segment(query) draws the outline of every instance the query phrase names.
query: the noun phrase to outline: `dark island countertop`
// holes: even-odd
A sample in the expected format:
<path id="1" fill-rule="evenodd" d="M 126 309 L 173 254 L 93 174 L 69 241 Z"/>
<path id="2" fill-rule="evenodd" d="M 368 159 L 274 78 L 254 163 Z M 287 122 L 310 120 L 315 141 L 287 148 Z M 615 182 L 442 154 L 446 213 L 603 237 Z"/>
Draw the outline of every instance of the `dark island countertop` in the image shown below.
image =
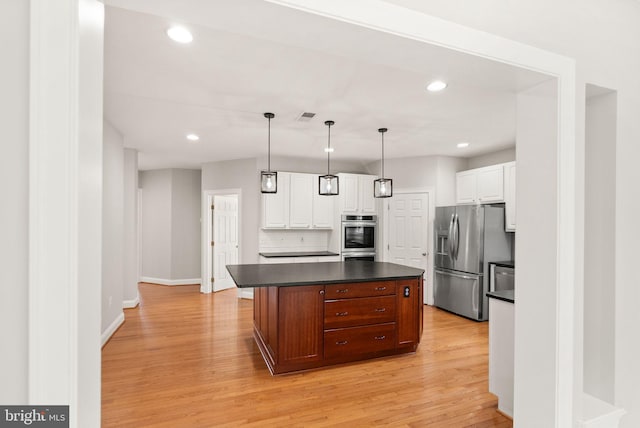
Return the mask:
<path id="1" fill-rule="evenodd" d="M 487 297 L 494 298 L 508 302 L 513 303 L 514 303 L 514 290 L 499 290 L 501 291 L 486 292 Z"/>
<path id="2" fill-rule="evenodd" d="M 273 258 L 296 257 L 304 257 L 327 256 L 339 256 L 339 254 L 334 252 L 326 251 L 305 251 L 301 252 L 260 252 L 259 255 L 268 258 Z"/>
<path id="3" fill-rule="evenodd" d="M 424 270 L 385 262 L 357 261 L 347 262 L 301 263 L 226 265 L 227 269 L 236 284 L 240 288 L 249 288 L 275 286 L 296 286 L 316 284 L 323 284 L 346 283 L 413 278 L 423 275 Z"/>

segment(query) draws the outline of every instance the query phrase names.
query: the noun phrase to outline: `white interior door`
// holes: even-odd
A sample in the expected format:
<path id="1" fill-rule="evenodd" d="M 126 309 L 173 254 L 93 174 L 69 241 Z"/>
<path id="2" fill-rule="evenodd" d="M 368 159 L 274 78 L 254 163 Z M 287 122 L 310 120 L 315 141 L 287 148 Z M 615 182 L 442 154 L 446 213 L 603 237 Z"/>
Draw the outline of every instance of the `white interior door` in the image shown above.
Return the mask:
<path id="1" fill-rule="evenodd" d="M 425 269 L 425 284 L 427 277 L 430 273 L 428 266 L 429 195 L 425 193 L 413 193 L 399 194 L 395 193 L 389 201 L 389 213 L 388 252 L 387 261 L 394 263 Z M 426 298 L 429 294 L 425 292 L 424 302 L 429 303 Z M 424 285 L 423 290 L 427 289 Z"/>
<path id="2" fill-rule="evenodd" d="M 218 196 L 214 196 L 213 213 L 212 259 L 213 271 L 213 292 L 229 288 L 236 287 L 226 268 L 227 264 L 238 264 L 238 195 L 232 195 Z"/>

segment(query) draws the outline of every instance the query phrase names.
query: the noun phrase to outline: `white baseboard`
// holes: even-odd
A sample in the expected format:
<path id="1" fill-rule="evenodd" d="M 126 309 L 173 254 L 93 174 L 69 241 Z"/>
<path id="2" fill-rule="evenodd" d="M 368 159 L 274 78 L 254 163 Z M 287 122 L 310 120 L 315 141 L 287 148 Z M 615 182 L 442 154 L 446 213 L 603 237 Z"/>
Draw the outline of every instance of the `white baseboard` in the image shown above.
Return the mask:
<path id="1" fill-rule="evenodd" d="M 101 347 L 103 347 L 115 332 L 125 321 L 124 312 L 120 312 L 118 316 L 107 328 L 101 335 Z"/>
<path id="2" fill-rule="evenodd" d="M 238 289 L 238 297 L 240 298 L 249 299 L 253 299 L 254 297 L 253 293 L 253 289 Z"/>
<path id="3" fill-rule="evenodd" d="M 123 308 L 134 308 L 138 306 L 139 304 L 139 294 L 138 292 L 136 296 L 134 299 L 128 300 L 124 300 L 123 303 Z"/>
<path id="4" fill-rule="evenodd" d="M 171 286 L 186 285 L 201 285 L 201 278 L 171 280 L 167 279 L 146 277 L 141 277 L 140 282 L 152 283 L 155 284 Z"/>

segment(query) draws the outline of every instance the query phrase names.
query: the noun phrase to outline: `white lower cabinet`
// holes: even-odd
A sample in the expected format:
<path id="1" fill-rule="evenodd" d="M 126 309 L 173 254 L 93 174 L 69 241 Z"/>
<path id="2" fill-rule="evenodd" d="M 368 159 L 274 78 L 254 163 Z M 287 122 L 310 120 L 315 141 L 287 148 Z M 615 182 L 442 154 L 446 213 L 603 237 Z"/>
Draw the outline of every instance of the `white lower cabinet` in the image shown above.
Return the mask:
<path id="1" fill-rule="evenodd" d="M 498 410 L 513 418 L 514 372 L 514 304 L 494 298 L 489 298 L 489 391 L 498 397 Z"/>

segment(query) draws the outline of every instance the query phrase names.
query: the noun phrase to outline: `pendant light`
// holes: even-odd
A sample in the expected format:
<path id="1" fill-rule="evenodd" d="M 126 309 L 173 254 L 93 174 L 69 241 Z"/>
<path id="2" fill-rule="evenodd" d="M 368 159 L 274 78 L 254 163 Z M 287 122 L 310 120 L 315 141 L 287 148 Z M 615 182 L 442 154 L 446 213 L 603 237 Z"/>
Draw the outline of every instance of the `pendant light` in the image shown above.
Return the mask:
<path id="1" fill-rule="evenodd" d="M 336 123 L 330 120 L 323 123 L 328 126 L 328 136 L 327 157 L 327 174 L 325 175 L 319 176 L 319 194 L 326 196 L 333 196 L 338 195 L 339 189 L 338 176 L 330 174 L 330 154 L 331 150 L 330 143 L 330 127 Z"/>
<path id="2" fill-rule="evenodd" d="M 274 113 L 266 112 L 268 113 L 264 113 L 264 117 L 268 119 L 268 166 L 267 171 L 261 171 L 261 193 L 277 193 L 277 172 L 271 171 L 270 166 L 270 123 L 271 119 L 275 117 Z"/>
<path id="3" fill-rule="evenodd" d="M 382 139 L 382 146 L 381 169 L 381 178 L 374 180 L 374 198 L 386 198 L 392 196 L 392 179 L 384 178 L 384 134 L 389 130 L 386 128 L 379 128 L 378 131 L 381 135 Z"/>

